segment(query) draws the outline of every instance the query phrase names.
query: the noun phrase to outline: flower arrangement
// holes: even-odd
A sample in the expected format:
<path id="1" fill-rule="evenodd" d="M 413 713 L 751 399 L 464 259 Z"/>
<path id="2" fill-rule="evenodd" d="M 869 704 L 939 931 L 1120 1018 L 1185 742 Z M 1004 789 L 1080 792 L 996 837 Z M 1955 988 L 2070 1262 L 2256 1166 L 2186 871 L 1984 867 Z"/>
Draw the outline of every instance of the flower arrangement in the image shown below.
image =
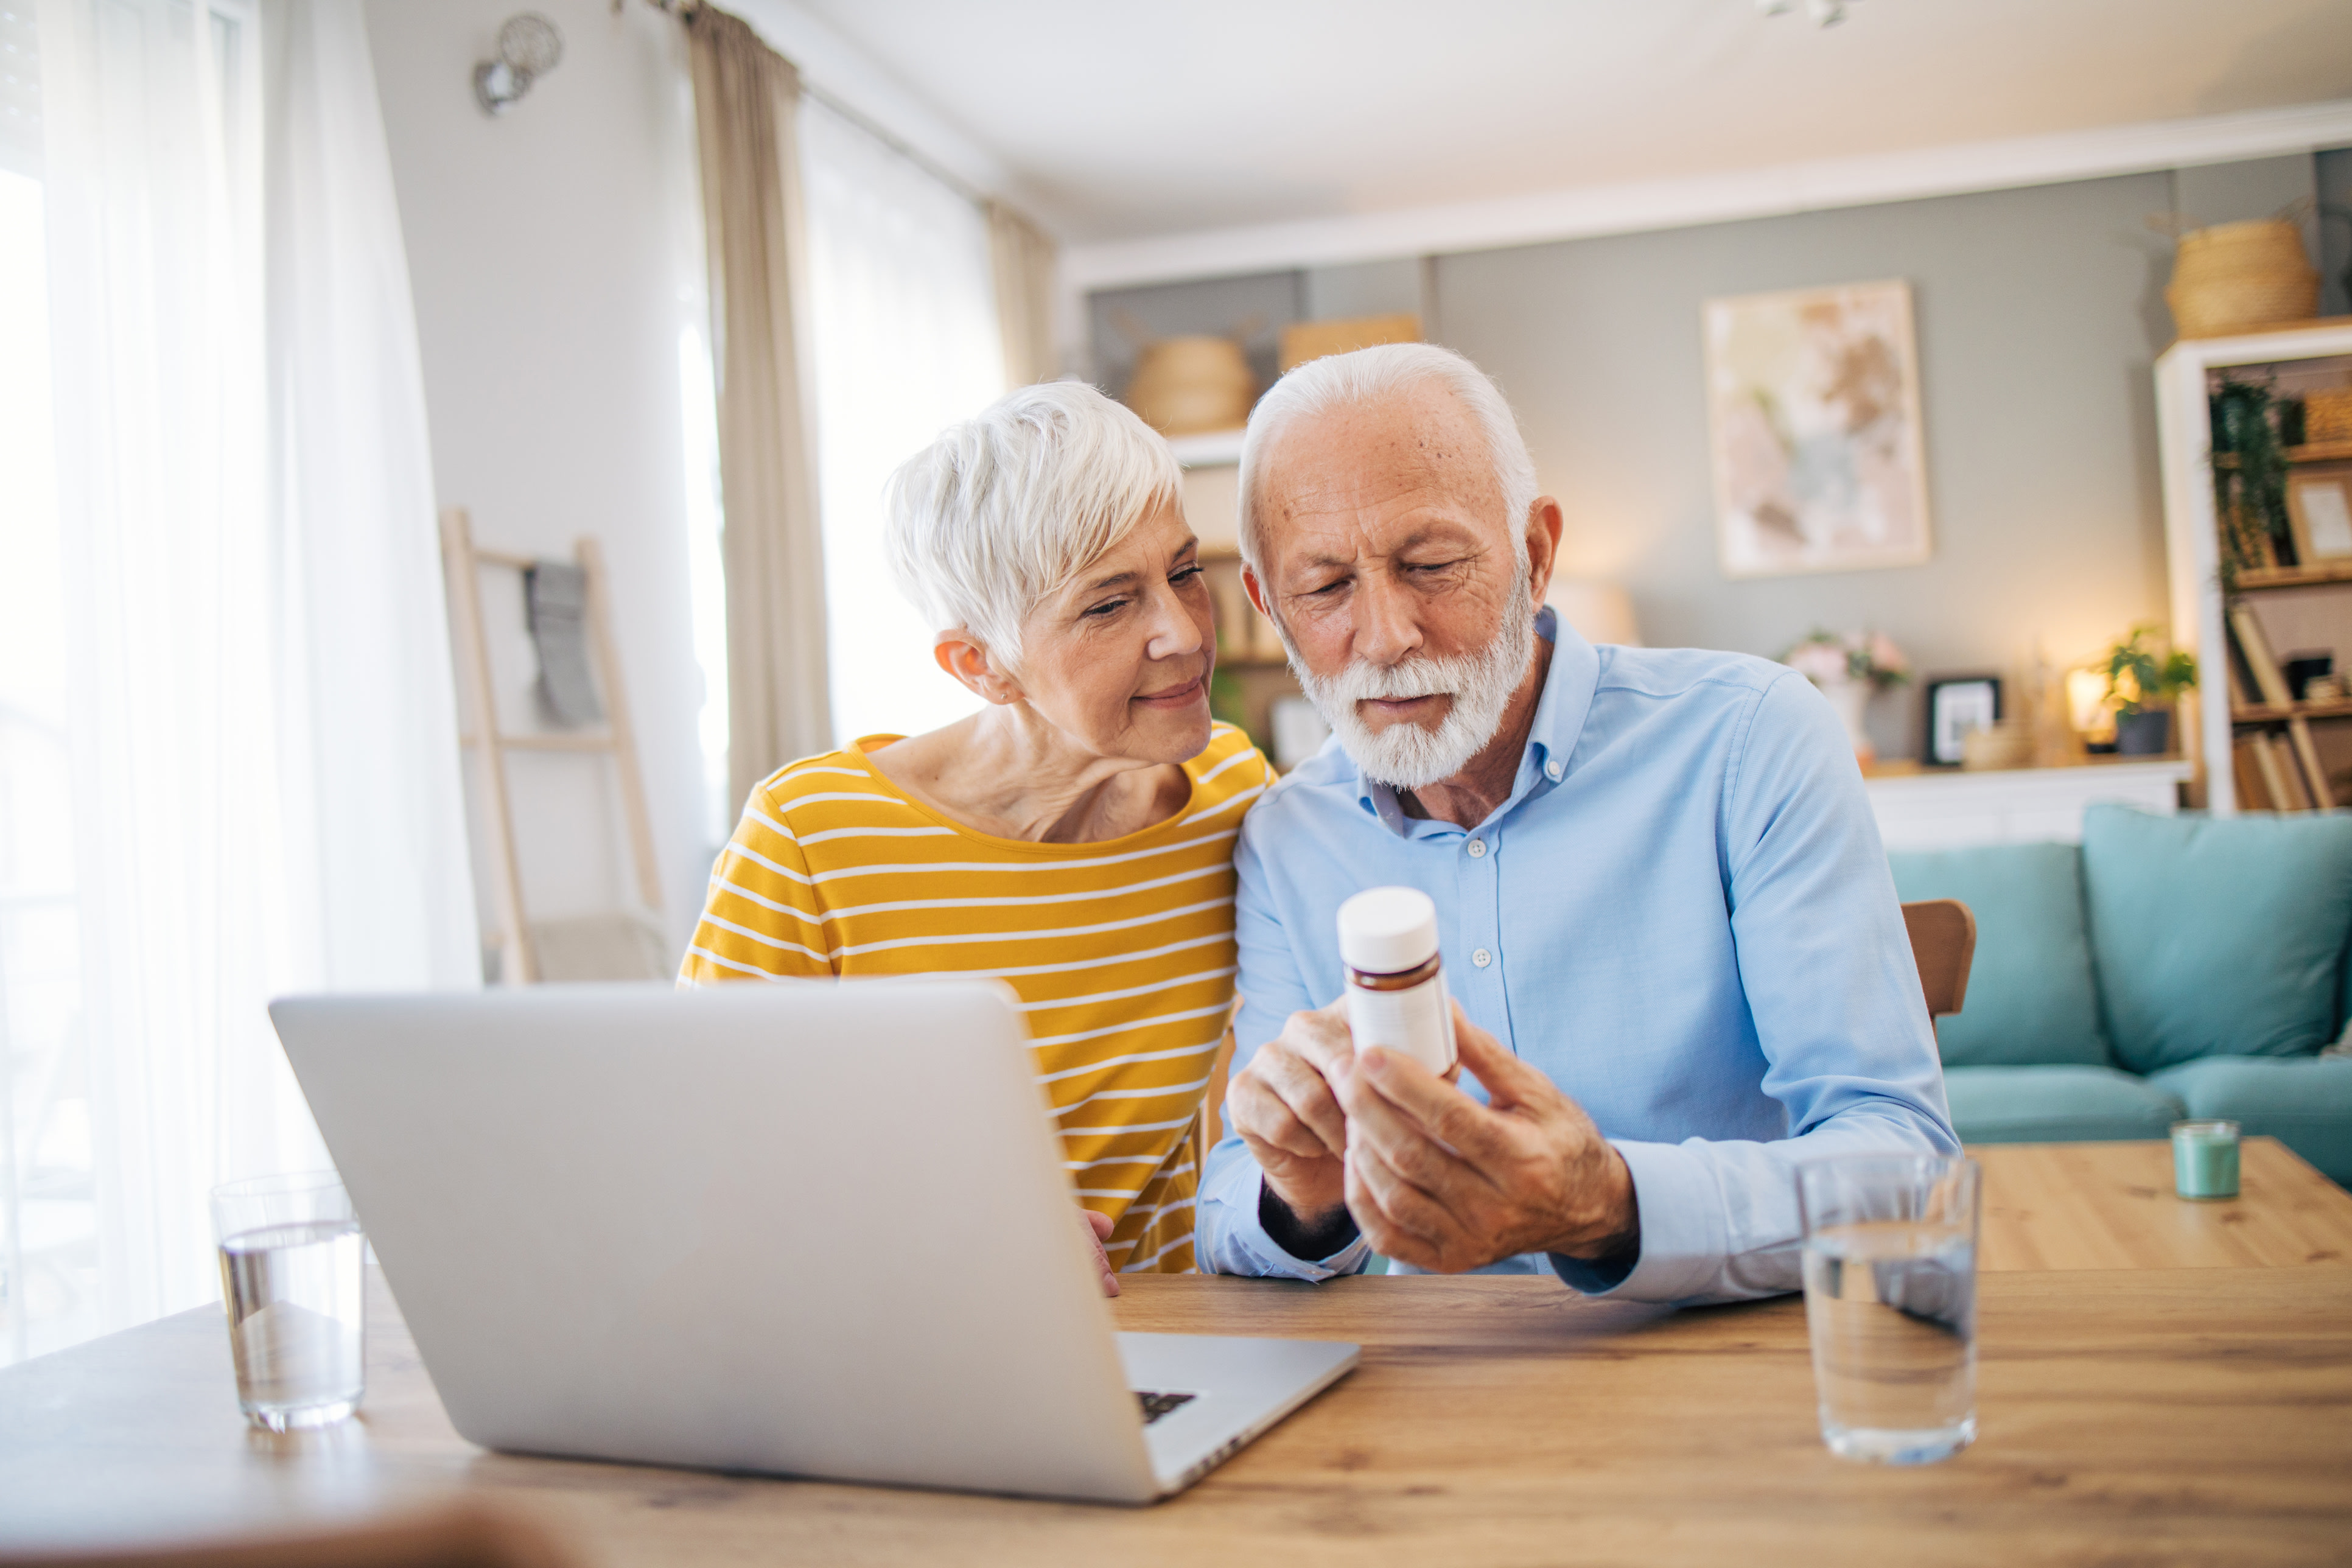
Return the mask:
<path id="1" fill-rule="evenodd" d="M 1778 656 L 1778 661 L 1801 672 L 1816 686 L 1825 688 L 1847 684 L 1865 684 L 1875 692 L 1909 681 L 1912 672 L 1910 661 L 1890 639 L 1879 633 L 1864 630 L 1839 635 L 1818 627 Z"/>

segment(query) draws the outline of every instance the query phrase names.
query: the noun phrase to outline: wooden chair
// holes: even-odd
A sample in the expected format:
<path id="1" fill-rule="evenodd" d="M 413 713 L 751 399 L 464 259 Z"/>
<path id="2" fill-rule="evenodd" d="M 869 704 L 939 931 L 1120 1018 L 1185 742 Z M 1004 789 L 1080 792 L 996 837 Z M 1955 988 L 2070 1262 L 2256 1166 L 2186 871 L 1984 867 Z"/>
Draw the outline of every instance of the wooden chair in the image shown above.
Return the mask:
<path id="1" fill-rule="evenodd" d="M 1976 942 L 1976 922 L 1966 903 L 1949 899 L 1905 903 L 1901 907 L 1930 1018 L 1956 1015 L 1962 1011 Z M 1196 1168 L 1204 1174 L 1209 1151 L 1223 1135 L 1219 1115 L 1227 1089 L 1236 1039 L 1229 1024 L 1212 1067 L 1202 1117 L 1194 1131 Z"/>
<path id="2" fill-rule="evenodd" d="M 247 1542 L 221 1542 L 187 1547 L 161 1545 L 117 1552 L 16 1555 L 0 1552 L 0 1568 L 572 1568 L 576 1559 L 560 1550 L 541 1530 L 510 1515 L 462 1507 L 414 1517 L 331 1530 L 316 1530 Z"/>
<path id="3" fill-rule="evenodd" d="M 1201 1118 L 1195 1128 L 1196 1183 L 1204 1178 L 1209 1151 L 1223 1137 L 1221 1112 L 1229 1085 L 1231 1066 L 1235 1051 L 1235 1037 L 1230 1021 L 1213 1062 Z"/>
<path id="4" fill-rule="evenodd" d="M 1906 903 L 1901 906 L 1931 1019 L 1961 1013 L 1976 942 L 1976 925 L 1971 910 L 1962 901 L 1948 899 Z"/>

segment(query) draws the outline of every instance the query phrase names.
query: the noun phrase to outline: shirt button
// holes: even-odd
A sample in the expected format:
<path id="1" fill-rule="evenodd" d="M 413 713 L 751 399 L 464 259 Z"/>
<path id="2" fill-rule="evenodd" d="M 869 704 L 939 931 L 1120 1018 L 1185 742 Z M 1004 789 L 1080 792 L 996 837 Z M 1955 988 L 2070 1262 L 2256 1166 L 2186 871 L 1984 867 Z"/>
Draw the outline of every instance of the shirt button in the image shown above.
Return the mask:
<path id="1" fill-rule="evenodd" d="M 1486 846 L 1485 841 L 1473 838 L 1468 845 L 1468 853 L 1473 858 L 1483 858 L 1486 852 Z"/>
<path id="2" fill-rule="evenodd" d="M 1548 776 L 1554 781 L 1559 780 L 1564 773 L 1564 765 L 1556 760 L 1547 763 L 1545 770 Z"/>
<path id="3" fill-rule="evenodd" d="M 1493 956 L 1489 951 L 1483 947 L 1475 951 L 1472 956 L 1474 966 L 1482 969 L 1488 967 L 1493 963 Z"/>

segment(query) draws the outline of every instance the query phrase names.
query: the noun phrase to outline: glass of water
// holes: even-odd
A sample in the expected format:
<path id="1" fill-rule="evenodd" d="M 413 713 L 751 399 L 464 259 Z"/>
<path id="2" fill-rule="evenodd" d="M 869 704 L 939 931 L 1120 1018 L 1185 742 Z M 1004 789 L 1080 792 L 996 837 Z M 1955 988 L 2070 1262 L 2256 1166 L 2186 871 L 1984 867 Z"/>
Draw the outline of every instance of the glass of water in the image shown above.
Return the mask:
<path id="1" fill-rule="evenodd" d="M 1822 1436 L 1832 1452 L 1843 1458 L 1891 1464 L 1923 1464 L 1947 1458 L 1975 1438 L 1975 1278 L 1979 1205 L 1979 1173 L 1976 1162 L 1961 1157 L 1888 1154 L 1845 1156 L 1801 1163 L 1797 1176 L 1803 1230 L 1803 1277 Z"/>
<path id="2" fill-rule="evenodd" d="M 354 1412 L 363 1390 L 363 1239 L 349 1198 L 332 1171 L 252 1179 L 216 1187 L 210 1196 L 240 1405 L 254 1425 L 280 1432 L 338 1422 Z"/>

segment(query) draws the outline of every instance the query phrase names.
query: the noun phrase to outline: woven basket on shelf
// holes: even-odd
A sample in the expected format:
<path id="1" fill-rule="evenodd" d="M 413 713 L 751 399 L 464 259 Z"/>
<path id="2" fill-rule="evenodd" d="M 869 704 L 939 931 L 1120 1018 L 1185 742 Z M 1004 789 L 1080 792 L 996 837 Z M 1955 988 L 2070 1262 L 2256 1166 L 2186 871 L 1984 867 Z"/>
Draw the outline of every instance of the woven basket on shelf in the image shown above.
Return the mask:
<path id="1" fill-rule="evenodd" d="M 2317 305 L 2318 279 L 2306 257 L 2299 226 L 2285 219 L 2222 224 L 2184 234 L 2179 240 L 2173 278 L 2164 293 L 2182 338 L 2213 337 L 2313 317 Z"/>
<path id="2" fill-rule="evenodd" d="M 1167 436 L 1237 428 L 1245 423 L 1258 390 L 1240 344 L 1233 339 L 1203 336 L 1179 336 L 1157 340 L 1142 349 L 1123 398 L 1145 421 Z"/>
<path id="3" fill-rule="evenodd" d="M 2304 441 L 2313 444 L 2352 443 L 2352 387 L 2313 391 L 2305 395 Z"/>

